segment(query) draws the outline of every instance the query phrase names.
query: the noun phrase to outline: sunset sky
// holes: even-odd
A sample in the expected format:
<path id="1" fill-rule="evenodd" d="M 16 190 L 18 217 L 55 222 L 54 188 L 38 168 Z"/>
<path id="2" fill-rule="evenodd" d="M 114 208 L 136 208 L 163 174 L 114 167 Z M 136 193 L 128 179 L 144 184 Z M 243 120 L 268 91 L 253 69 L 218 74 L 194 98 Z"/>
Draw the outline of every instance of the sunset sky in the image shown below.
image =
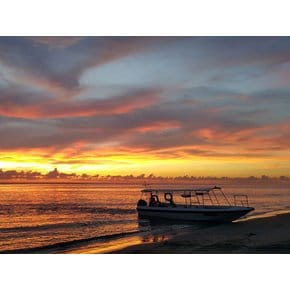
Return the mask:
<path id="1" fill-rule="evenodd" d="M 271 176 L 290 175 L 290 38 L 285 37 L 79 37 L 0 37 L 0 169 L 33 170 L 47 172 L 56 167 L 63 172 L 107 174 L 153 174 L 165 176 L 189 175 L 242 176 L 267 174 Z"/>

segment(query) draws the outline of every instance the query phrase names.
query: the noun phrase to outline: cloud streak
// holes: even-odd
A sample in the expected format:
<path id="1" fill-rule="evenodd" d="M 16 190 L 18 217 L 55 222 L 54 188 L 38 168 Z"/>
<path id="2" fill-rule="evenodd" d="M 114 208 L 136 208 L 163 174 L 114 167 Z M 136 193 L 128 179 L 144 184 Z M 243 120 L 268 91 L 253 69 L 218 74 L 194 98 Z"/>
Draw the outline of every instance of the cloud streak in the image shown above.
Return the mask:
<path id="1" fill-rule="evenodd" d="M 285 81 L 290 76 L 290 41 L 286 38 L 225 38 L 195 37 L 174 38 L 120 37 L 22 38 L 4 38 L 0 39 L 0 130 L 1 138 L 0 147 L 4 164 L 11 166 L 31 163 L 41 166 L 45 163 L 83 170 L 106 169 L 140 171 L 144 168 L 168 172 L 170 165 L 176 162 L 175 171 L 197 170 L 198 166 L 205 169 L 216 162 L 221 166 L 227 162 L 236 162 L 243 172 L 251 171 L 252 162 L 265 162 L 277 175 L 288 169 L 289 153 L 290 88 Z"/>
<path id="2" fill-rule="evenodd" d="M 0 114 L 3 116 L 31 119 L 46 118 L 82 117 L 86 116 L 103 115 L 125 114 L 135 110 L 143 108 L 152 105 L 160 98 L 161 90 L 155 89 L 151 90 L 143 90 L 131 92 L 124 96 L 117 96 L 109 99 L 73 101 L 53 98 L 45 98 L 45 96 L 40 98 L 38 94 L 34 93 L 28 93 L 8 91 L 6 90 L 0 91 Z"/>

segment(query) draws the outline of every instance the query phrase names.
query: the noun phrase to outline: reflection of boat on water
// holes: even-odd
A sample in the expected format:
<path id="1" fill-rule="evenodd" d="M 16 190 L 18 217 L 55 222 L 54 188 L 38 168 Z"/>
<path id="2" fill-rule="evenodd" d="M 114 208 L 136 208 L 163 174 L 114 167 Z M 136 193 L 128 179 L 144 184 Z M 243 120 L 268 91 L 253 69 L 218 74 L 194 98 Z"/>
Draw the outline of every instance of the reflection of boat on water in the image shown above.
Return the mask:
<path id="1" fill-rule="evenodd" d="M 253 207 L 249 207 L 247 194 L 237 194 L 233 196 L 234 198 L 233 205 L 228 199 L 220 187 L 214 186 L 215 187 L 201 188 L 177 189 L 152 189 L 146 188 L 141 191 L 142 195 L 137 204 L 137 209 L 139 218 L 157 219 L 169 219 L 174 221 L 217 222 L 229 222 L 237 219 L 245 215 L 254 209 Z"/>

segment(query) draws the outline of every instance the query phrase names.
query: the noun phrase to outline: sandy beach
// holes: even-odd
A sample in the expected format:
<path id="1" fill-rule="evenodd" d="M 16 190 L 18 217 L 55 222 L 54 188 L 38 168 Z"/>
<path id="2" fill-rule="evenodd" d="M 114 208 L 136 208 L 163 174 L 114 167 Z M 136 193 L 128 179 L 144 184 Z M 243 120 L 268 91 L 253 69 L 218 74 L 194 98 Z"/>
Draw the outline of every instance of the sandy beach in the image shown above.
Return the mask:
<path id="1" fill-rule="evenodd" d="M 253 219 L 226 224 L 215 225 L 207 228 L 179 234 L 172 237 L 164 241 L 136 245 L 127 247 L 123 249 L 111 252 L 112 253 L 162 254 L 185 254 L 196 253 L 200 254 L 207 253 L 211 254 L 220 253 L 220 254 L 233 253 L 290 253 L 290 213 L 285 214 L 280 214 L 275 216 Z"/>

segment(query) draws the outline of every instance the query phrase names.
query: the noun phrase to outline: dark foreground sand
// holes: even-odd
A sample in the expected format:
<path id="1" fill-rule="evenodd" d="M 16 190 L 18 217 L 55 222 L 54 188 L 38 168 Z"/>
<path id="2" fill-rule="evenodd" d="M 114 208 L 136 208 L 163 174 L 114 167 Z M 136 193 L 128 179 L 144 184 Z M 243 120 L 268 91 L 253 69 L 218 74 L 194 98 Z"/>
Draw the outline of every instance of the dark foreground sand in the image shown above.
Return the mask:
<path id="1" fill-rule="evenodd" d="M 168 254 L 172 253 L 177 254 L 202 253 L 254 253 L 290 253 L 290 213 L 269 217 L 256 219 L 252 219 L 244 221 L 217 225 L 207 228 L 184 233 L 174 236 L 167 240 L 155 243 L 150 243 L 131 246 L 123 249 L 111 252 L 112 253 L 135 253 L 142 254 L 160 253 Z"/>

